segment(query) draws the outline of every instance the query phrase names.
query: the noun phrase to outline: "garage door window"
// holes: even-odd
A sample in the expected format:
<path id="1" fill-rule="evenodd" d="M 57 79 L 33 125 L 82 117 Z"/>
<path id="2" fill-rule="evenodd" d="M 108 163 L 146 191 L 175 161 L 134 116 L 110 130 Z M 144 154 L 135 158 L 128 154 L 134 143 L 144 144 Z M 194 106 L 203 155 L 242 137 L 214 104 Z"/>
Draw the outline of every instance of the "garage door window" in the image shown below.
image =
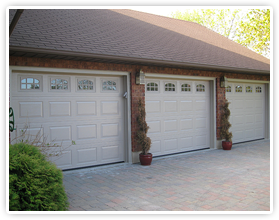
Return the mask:
<path id="1" fill-rule="evenodd" d="M 181 91 L 184 92 L 190 92 L 191 90 L 191 85 L 189 84 L 182 84 L 181 87 Z"/>
<path id="2" fill-rule="evenodd" d="M 31 78 L 27 77 L 29 78 L 21 78 L 21 87 L 19 87 L 23 90 L 35 90 L 40 89 L 40 80 L 39 80 L 35 78 Z"/>
<path id="3" fill-rule="evenodd" d="M 252 93 L 252 87 L 250 86 L 246 86 L 246 93 Z"/>
<path id="4" fill-rule="evenodd" d="M 105 91 L 111 91 L 109 90 L 116 91 L 117 89 L 117 85 L 115 81 L 110 81 L 111 80 L 107 81 L 103 81 L 102 86 L 102 90 Z"/>
<path id="5" fill-rule="evenodd" d="M 154 82 L 149 82 L 151 83 L 147 83 L 147 91 L 158 91 L 158 84 Z"/>
<path id="6" fill-rule="evenodd" d="M 259 86 L 257 86 L 256 89 L 256 93 L 261 93 L 262 92 L 262 88 Z"/>
<path id="7" fill-rule="evenodd" d="M 235 92 L 238 93 L 242 93 L 242 86 L 238 85 L 235 87 Z"/>
<path id="8" fill-rule="evenodd" d="M 93 81 L 85 79 L 83 80 L 78 80 L 78 90 L 82 91 L 83 90 L 88 90 L 86 91 L 90 90 L 93 91 L 94 87 L 93 86 Z"/>
<path id="9" fill-rule="evenodd" d="M 52 77 L 51 82 L 51 90 L 68 90 L 68 81 L 64 79 L 59 78 L 53 79 Z"/>
<path id="10" fill-rule="evenodd" d="M 196 87 L 196 91 L 199 92 L 205 92 L 205 86 L 202 84 L 198 84 Z"/>
<path id="11" fill-rule="evenodd" d="M 166 83 L 165 86 L 165 91 L 175 91 L 175 84 L 171 83 Z"/>
<path id="12" fill-rule="evenodd" d="M 231 86 L 227 86 L 226 88 L 226 92 L 231 92 Z"/>

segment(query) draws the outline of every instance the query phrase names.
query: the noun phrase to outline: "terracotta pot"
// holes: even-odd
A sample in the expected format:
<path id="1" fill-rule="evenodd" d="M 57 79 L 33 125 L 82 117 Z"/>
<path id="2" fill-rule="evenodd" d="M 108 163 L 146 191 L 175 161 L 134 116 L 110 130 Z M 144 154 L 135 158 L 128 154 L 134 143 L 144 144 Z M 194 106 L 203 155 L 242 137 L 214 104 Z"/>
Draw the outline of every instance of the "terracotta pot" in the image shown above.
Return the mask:
<path id="1" fill-rule="evenodd" d="M 152 154 L 151 153 L 145 154 L 140 153 L 139 156 L 140 161 L 141 165 L 150 165 L 152 161 Z"/>
<path id="2" fill-rule="evenodd" d="M 232 146 L 232 142 L 226 141 L 222 141 L 222 144 L 223 150 L 231 150 Z"/>

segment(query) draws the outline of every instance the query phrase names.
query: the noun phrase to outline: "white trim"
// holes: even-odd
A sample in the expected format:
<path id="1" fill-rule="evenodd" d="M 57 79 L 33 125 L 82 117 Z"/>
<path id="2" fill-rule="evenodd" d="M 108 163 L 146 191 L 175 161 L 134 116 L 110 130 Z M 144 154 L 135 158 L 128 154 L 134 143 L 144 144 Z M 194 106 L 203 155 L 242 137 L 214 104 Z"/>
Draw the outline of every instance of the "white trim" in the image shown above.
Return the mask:
<path id="1" fill-rule="evenodd" d="M 146 77 L 159 78 L 169 78 L 174 80 L 175 79 L 182 79 L 186 80 L 184 79 L 199 80 L 204 81 L 215 80 L 216 77 L 210 77 L 196 76 L 180 75 L 163 74 L 146 73 L 145 74 Z"/>
<path id="2" fill-rule="evenodd" d="M 156 78 L 167 79 L 171 80 L 169 82 L 176 80 L 183 80 L 204 81 L 209 81 L 209 88 L 205 88 L 205 89 L 209 89 L 210 95 L 209 93 L 210 101 L 210 148 L 213 149 L 217 149 L 217 142 L 216 121 L 216 77 L 207 77 L 197 76 L 179 75 L 163 74 L 145 73 L 146 78 L 147 77 L 145 85 L 148 82 L 149 78 Z M 191 83 L 191 93 L 196 93 L 196 84 L 198 83 L 192 83 L 188 81 L 187 84 Z M 133 159 L 137 158 L 138 154 L 135 152 L 133 152 Z M 178 90 L 179 88 L 181 93 L 181 88 L 176 85 L 177 86 L 176 93 Z"/>
<path id="3" fill-rule="evenodd" d="M 256 83 L 263 84 L 261 83 L 269 84 L 270 82 L 271 81 L 258 80 L 254 80 L 240 79 L 227 78 L 228 80 L 228 82 L 233 83 L 231 82 L 242 83 Z"/>
<path id="4" fill-rule="evenodd" d="M 129 72 L 117 71 L 96 70 L 75 69 L 63 68 L 57 68 L 39 67 L 32 67 L 14 66 L 10 66 L 10 68 L 12 71 L 13 72 L 18 71 L 22 71 L 30 73 L 30 72 L 43 73 L 56 73 L 75 74 L 93 74 L 108 75 L 112 75 L 125 76 L 129 74 Z"/>
<path id="5" fill-rule="evenodd" d="M 130 85 L 130 72 L 117 71 L 113 71 L 91 70 L 78 69 L 56 68 L 34 67 L 13 66 L 9 66 L 9 94 L 11 94 L 11 76 L 13 72 L 26 73 L 30 74 L 34 73 L 49 74 L 55 73 L 53 74 L 76 74 L 78 78 L 79 73 L 80 74 L 101 75 L 125 76 L 124 77 L 126 82 L 126 91 L 128 95 L 127 96 L 127 101 L 125 104 L 124 109 L 125 113 L 124 128 L 126 132 L 125 137 L 126 144 L 125 153 L 125 162 L 132 163 L 132 157 L 131 124 L 131 108 Z"/>

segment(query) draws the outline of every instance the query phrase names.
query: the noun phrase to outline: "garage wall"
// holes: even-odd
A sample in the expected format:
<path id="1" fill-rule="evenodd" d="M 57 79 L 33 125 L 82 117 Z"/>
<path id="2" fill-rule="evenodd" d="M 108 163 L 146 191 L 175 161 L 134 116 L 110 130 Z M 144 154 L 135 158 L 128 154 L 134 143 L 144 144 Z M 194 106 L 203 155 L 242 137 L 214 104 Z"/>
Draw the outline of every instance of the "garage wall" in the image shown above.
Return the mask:
<path id="1" fill-rule="evenodd" d="M 140 146 L 138 146 L 135 140 L 135 135 L 137 128 L 136 120 L 137 108 L 136 100 L 141 97 L 145 100 L 145 85 L 135 85 L 135 78 L 136 72 L 141 69 L 146 72 L 157 74 L 186 75 L 184 76 L 215 77 L 216 79 L 216 134 L 218 141 L 220 138 L 220 113 L 221 107 L 225 99 L 225 88 L 220 88 L 220 78 L 224 75 L 228 78 L 240 79 L 269 81 L 270 78 L 269 75 L 255 75 L 251 74 L 229 73 L 199 70 L 190 70 L 179 68 L 174 68 L 154 66 L 135 65 L 123 64 L 104 63 L 81 61 L 64 60 L 60 59 L 37 58 L 19 57 L 15 57 L 11 56 L 9 60 L 11 66 L 28 66 L 35 67 L 66 68 L 75 69 L 98 70 L 126 71 L 130 72 L 130 84 L 131 106 L 131 133 L 132 151 L 135 152 L 140 151 Z"/>

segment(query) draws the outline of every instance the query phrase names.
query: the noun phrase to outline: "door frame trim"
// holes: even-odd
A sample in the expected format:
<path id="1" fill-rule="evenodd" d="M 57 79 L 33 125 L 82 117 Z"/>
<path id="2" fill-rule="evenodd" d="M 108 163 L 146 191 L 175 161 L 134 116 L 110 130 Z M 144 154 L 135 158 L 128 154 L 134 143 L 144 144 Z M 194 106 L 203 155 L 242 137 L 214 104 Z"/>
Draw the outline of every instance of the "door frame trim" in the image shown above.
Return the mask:
<path id="1" fill-rule="evenodd" d="M 104 75 L 123 76 L 125 85 L 124 89 L 127 94 L 127 98 L 124 102 L 124 116 L 125 114 L 124 123 L 124 129 L 125 133 L 124 138 L 125 138 L 124 143 L 125 141 L 124 152 L 124 161 L 128 163 L 132 163 L 132 159 L 131 124 L 131 108 L 130 85 L 130 72 L 119 71 L 101 70 L 91 70 L 81 69 L 61 68 L 57 68 L 37 67 L 15 66 L 9 66 L 9 97 L 7 97 L 7 104 L 10 99 L 11 89 L 11 75 L 13 72 L 26 73 L 38 73 L 45 74 L 49 73 L 53 74 L 57 73 L 58 74 L 73 74 L 77 75 L 81 74 L 96 75 Z M 10 106 L 10 101 L 9 104 Z"/>
<path id="2" fill-rule="evenodd" d="M 216 122 L 216 77 L 209 77 L 195 76 L 181 75 L 163 74 L 145 73 L 146 78 L 159 78 L 164 79 L 166 78 L 178 80 L 184 80 L 209 81 L 210 93 L 209 95 L 210 99 L 210 114 L 209 112 L 210 118 L 210 126 L 209 124 L 210 132 L 210 148 L 213 149 L 217 149 L 217 141 Z"/>

